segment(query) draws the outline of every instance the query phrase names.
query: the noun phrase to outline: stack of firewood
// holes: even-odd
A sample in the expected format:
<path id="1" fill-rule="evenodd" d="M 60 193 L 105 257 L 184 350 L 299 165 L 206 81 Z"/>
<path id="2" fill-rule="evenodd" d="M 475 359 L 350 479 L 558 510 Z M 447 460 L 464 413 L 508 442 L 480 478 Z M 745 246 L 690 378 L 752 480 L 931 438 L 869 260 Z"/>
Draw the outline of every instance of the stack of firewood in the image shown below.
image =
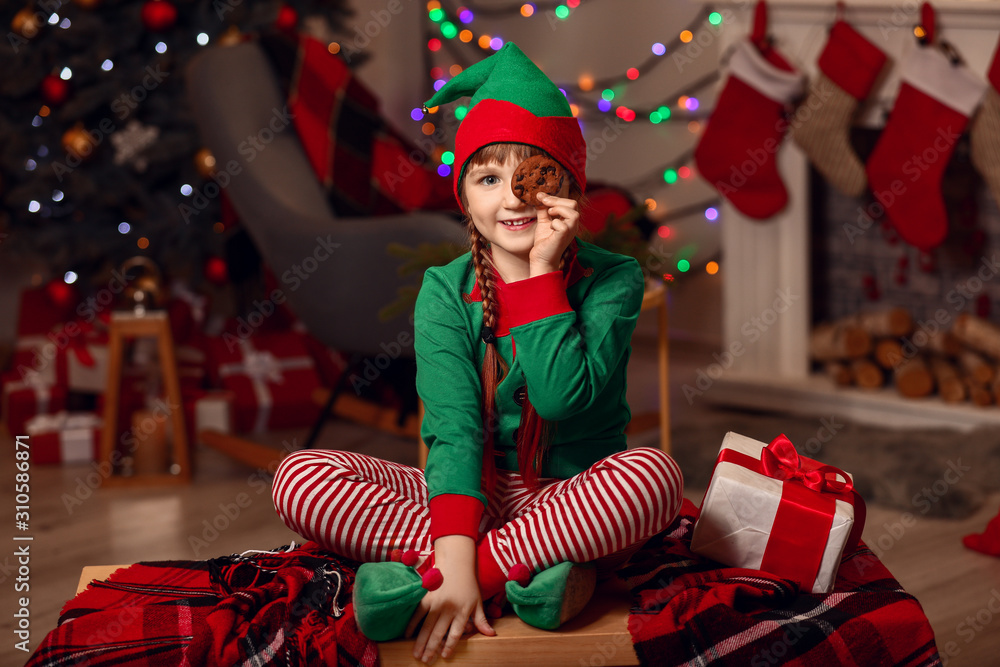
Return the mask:
<path id="1" fill-rule="evenodd" d="M 956 403 L 968 400 L 981 407 L 1000 402 L 1000 327 L 984 319 L 965 313 L 920 323 L 916 326 L 909 312 L 901 307 L 864 313 L 815 326 L 810 337 L 810 355 L 838 385 L 873 389 L 892 384 L 901 396 L 912 398 L 926 397 L 936 392 L 945 403 Z"/>

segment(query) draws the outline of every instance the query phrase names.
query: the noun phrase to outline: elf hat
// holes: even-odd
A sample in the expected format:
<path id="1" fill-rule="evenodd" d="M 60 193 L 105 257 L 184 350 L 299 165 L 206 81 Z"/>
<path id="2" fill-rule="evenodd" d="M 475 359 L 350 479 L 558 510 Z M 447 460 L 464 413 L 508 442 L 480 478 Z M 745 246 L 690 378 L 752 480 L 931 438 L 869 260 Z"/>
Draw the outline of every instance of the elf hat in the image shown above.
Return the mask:
<path id="1" fill-rule="evenodd" d="M 456 134 L 454 186 L 455 197 L 461 202 L 459 189 L 468 159 L 479 149 L 490 144 L 511 142 L 532 145 L 545 151 L 571 173 L 582 192 L 586 187 L 586 147 L 578 121 L 573 116 L 565 96 L 545 74 L 512 42 L 507 42 L 498 52 L 464 70 L 445 84 L 423 107 L 428 108 L 456 100 L 464 96 L 472 96 L 469 109 Z"/>

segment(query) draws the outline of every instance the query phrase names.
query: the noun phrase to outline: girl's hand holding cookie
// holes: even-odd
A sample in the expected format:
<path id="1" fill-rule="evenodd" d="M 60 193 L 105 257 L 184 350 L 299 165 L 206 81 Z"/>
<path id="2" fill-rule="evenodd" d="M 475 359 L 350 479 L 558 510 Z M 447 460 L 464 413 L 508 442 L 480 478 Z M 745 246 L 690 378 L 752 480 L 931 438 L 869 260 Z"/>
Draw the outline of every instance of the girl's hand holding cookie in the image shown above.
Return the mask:
<path id="1" fill-rule="evenodd" d="M 559 270 L 559 264 L 564 251 L 576 236 L 580 220 L 577 202 L 572 199 L 557 197 L 539 192 L 536 196 L 541 204 L 537 209 L 537 220 L 535 230 L 533 247 L 529 254 L 530 272 L 531 277 Z"/>

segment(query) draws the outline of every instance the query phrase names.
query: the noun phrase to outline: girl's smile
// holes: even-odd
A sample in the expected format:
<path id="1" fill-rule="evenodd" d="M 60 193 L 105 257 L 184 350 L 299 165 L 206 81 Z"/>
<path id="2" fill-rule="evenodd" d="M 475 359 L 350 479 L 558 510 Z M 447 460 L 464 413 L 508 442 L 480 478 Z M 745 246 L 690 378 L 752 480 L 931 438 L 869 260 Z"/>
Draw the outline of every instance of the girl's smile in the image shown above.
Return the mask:
<path id="1" fill-rule="evenodd" d="M 507 230 L 512 231 L 519 231 L 529 229 L 536 222 L 537 218 L 532 216 L 533 217 L 523 217 L 511 219 L 500 220 L 501 225 Z"/>

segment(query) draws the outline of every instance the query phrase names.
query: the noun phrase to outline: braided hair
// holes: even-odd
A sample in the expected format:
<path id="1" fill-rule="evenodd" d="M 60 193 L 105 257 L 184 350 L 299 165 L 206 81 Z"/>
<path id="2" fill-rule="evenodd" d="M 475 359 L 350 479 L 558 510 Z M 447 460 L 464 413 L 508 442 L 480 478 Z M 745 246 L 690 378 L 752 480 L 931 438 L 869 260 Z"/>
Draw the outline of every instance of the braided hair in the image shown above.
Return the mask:
<path id="1" fill-rule="evenodd" d="M 482 387 L 482 411 L 484 435 L 483 468 L 483 483 L 487 497 L 492 496 L 495 483 L 496 463 L 494 459 L 494 435 L 500 426 L 496 405 L 496 389 L 510 370 L 497 349 L 495 331 L 499 318 L 499 305 L 497 297 L 497 274 L 489 242 L 479 233 L 471 217 L 466 215 L 466 224 L 470 239 L 472 261 L 477 283 L 482 299 L 483 323 L 483 339 L 486 349 L 480 374 Z M 536 488 L 544 457 L 551 440 L 554 424 L 540 417 L 532 404 L 526 390 L 520 422 L 517 432 L 517 447 L 519 471 L 529 488 Z M 506 164 L 507 160 L 513 158 L 519 162 L 534 155 L 547 155 L 543 150 L 523 144 L 506 143 L 486 145 L 469 158 L 466 168 L 493 163 Z M 560 259 L 559 270 L 566 273 L 572 250 L 568 246 Z M 580 192 L 574 183 L 569 196 L 579 198 Z M 462 188 L 462 207 L 467 211 L 468 205 Z"/>

